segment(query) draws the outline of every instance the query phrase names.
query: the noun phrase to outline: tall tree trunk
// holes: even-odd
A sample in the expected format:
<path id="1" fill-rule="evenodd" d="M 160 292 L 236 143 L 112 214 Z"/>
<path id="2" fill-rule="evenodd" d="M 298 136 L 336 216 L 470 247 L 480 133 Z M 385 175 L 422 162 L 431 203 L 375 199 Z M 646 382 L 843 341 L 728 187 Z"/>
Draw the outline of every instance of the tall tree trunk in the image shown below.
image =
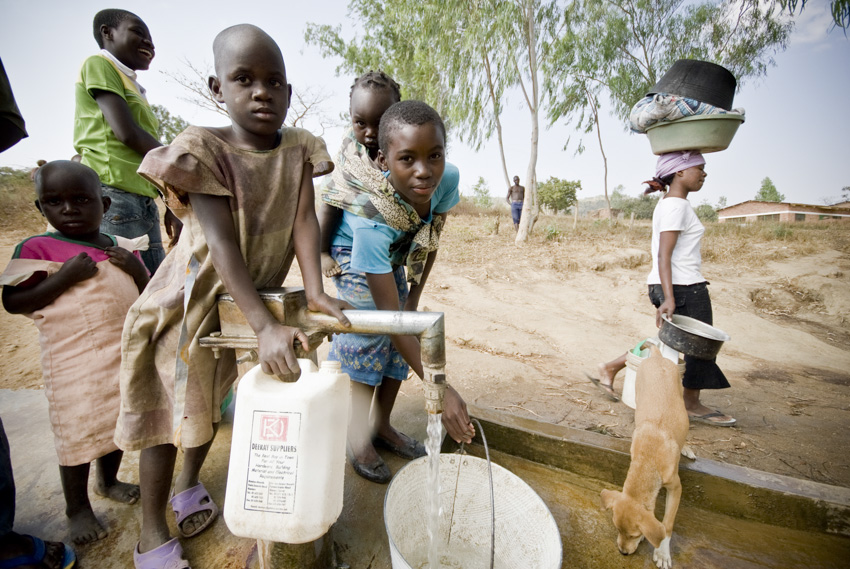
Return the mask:
<path id="1" fill-rule="evenodd" d="M 494 121 L 496 126 L 499 150 L 505 180 L 507 189 L 512 186 L 507 169 L 503 143 L 502 130 L 500 119 L 500 111 L 497 104 L 493 82 L 491 73 L 491 69 L 488 55 L 485 50 L 483 54 L 483 60 L 487 77 L 490 97 L 493 107 Z"/>
<path id="2" fill-rule="evenodd" d="M 598 108 L 591 94 L 585 88 L 585 92 L 593 114 L 600 150 L 603 159 L 604 175 L 604 194 L 607 206 L 609 222 L 613 223 L 614 221 L 609 194 L 608 192 L 607 179 L 608 170 L 607 165 L 607 157 L 605 153 L 601 137 L 601 131 L 598 112 Z"/>
<path id="3" fill-rule="evenodd" d="M 539 215 L 539 203 L 537 191 L 536 172 L 536 166 L 538 154 L 539 128 L 538 111 L 538 89 L 536 41 L 534 13 L 534 0 L 526 0 L 523 10 L 526 28 L 525 36 L 527 44 L 531 85 L 531 98 L 526 92 L 526 99 L 531 115 L 531 142 L 530 155 L 526 178 L 528 184 L 520 222 L 515 241 L 516 245 L 523 245 L 527 240 Z"/>

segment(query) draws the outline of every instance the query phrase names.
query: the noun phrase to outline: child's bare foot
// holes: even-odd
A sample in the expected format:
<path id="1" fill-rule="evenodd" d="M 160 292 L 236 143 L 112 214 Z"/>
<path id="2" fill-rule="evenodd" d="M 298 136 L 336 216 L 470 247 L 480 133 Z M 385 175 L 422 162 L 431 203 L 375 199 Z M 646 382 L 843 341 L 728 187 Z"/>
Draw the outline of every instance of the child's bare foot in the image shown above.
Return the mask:
<path id="1" fill-rule="evenodd" d="M 597 373 L 599 377 L 595 377 L 586 372 L 585 375 L 589 381 L 601 389 L 610 400 L 616 402 L 620 400 L 613 388 L 613 380 L 615 373 L 612 373 L 604 363 L 600 363 L 597 367 Z"/>
<path id="2" fill-rule="evenodd" d="M 331 277 L 339 275 L 342 272 L 340 267 L 336 260 L 328 253 L 320 253 L 322 272 L 325 277 Z"/>
<path id="3" fill-rule="evenodd" d="M 133 504 L 137 502 L 140 496 L 140 490 L 138 485 L 117 481 L 110 485 L 100 482 L 96 484 L 94 489 L 95 493 L 99 495 L 121 503 L 129 504 Z"/>
<path id="4" fill-rule="evenodd" d="M 599 363 L 597 367 L 597 373 L 599 374 L 600 384 L 614 395 L 613 387 L 614 377 L 615 374 L 610 371 L 605 363 Z"/>
<path id="5" fill-rule="evenodd" d="M 100 523 L 95 516 L 92 510 L 83 510 L 72 516 L 68 516 L 68 521 L 71 539 L 75 544 L 80 545 L 90 543 L 104 538 L 108 535 L 108 531 Z"/>

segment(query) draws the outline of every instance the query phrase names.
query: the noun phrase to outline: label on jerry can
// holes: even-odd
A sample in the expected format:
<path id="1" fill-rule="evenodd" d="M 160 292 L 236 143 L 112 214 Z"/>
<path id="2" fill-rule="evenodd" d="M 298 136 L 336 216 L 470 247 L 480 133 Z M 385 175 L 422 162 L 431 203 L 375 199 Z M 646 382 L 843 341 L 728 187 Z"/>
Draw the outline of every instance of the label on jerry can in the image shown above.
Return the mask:
<path id="1" fill-rule="evenodd" d="M 244 509 L 275 513 L 290 514 L 294 512 L 297 487 L 298 447 L 302 413 L 261 411 L 255 410 L 253 416 L 244 505 Z"/>

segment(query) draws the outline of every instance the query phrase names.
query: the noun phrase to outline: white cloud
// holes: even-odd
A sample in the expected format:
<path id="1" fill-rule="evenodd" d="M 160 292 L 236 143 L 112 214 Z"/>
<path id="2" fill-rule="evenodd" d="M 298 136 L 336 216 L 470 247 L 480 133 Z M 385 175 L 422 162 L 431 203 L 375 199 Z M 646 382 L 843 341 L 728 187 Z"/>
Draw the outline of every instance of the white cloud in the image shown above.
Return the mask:
<path id="1" fill-rule="evenodd" d="M 792 35 L 791 43 L 797 45 L 809 45 L 821 43 L 825 41 L 829 33 L 843 33 L 838 29 L 833 29 L 834 25 L 832 19 L 829 0 L 809 0 L 804 8 L 794 17 L 795 29 Z"/>

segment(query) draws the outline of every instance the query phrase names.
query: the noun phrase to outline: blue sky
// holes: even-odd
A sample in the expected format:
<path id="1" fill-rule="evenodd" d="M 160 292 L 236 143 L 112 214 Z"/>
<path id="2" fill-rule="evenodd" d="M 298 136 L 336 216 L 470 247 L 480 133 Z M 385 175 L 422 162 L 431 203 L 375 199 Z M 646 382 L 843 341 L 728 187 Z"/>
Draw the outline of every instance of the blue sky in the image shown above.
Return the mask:
<path id="1" fill-rule="evenodd" d="M 184 59 L 202 67 L 212 63 L 212 39 L 223 28 L 241 22 L 255 23 L 273 36 L 282 47 L 293 89 L 305 86 L 321 89 L 329 95 L 324 112 L 335 117 L 347 110 L 351 77 L 334 75 L 338 60 L 322 58 L 317 48 L 304 45 L 303 33 L 306 22 L 342 24 L 347 38 L 356 32 L 347 19 L 347 0 L 315 0 L 309 3 L 287 1 L 248 3 L 240 14 L 239 3 L 152 0 L 105 4 L 93 1 L 0 0 L 0 53 L 31 136 L 0 156 L 1 166 L 30 167 L 39 159 L 64 159 L 72 156 L 73 86 L 83 59 L 98 51 L 91 32 L 92 16 L 100 9 L 117 5 L 136 13 L 149 24 L 158 53 L 149 70 L 138 75 L 152 103 L 161 104 L 196 125 L 219 125 L 227 119 L 183 101 L 187 93 L 163 72 L 185 72 Z M 829 31 L 828 0 L 810 0 L 799 19 L 788 50 L 775 55 L 776 66 L 769 69 L 766 78 L 745 83 L 735 98 L 735 106 L 746 108 L 747 118 L 727 151 L 706 155 L 708 178 L 702 192 L 691 201 L 713 203 L 725 195 L 729 205 L 753 198 L 763 178 L 769 176 L 787 201 L 820 204 L 840 196 L 841 188 L 850 184 L 850 118 L 844 113 L 850 90 L 850 40 L 839 30 Z M 583 182 L 579 199 L 602 194 L 602 162 L 594 136 L 585 138 L 586 153 L 575 157 L 573 147 L 562 149 L 568 138 L 579 136 L 572 128 L 557 124 L 541 130 L 538 181 L 554 176 Z M 653 175 L 655 160 L 645 136 L 627 133 L 620 121 L 606 116 L 601 129 L 609 166 L 609 190 L 622 183 L 627 194 L 638 195 L 642 181 Z M 495 136 L 476 153 L 457 141 L 451 143 L 448 158 L 460 168 L 462 192 L 467 193 L 480 176 L 486 180 L 493 196 L 503 196 L 505 191 Z M 520 92 L 510 93 L 503 120 L 509 172 L 524 180 L 528 162 L 530 129 Z M 342 127 L 326 129 L 324 137 L 332 154 L 338 148 Z"/>

